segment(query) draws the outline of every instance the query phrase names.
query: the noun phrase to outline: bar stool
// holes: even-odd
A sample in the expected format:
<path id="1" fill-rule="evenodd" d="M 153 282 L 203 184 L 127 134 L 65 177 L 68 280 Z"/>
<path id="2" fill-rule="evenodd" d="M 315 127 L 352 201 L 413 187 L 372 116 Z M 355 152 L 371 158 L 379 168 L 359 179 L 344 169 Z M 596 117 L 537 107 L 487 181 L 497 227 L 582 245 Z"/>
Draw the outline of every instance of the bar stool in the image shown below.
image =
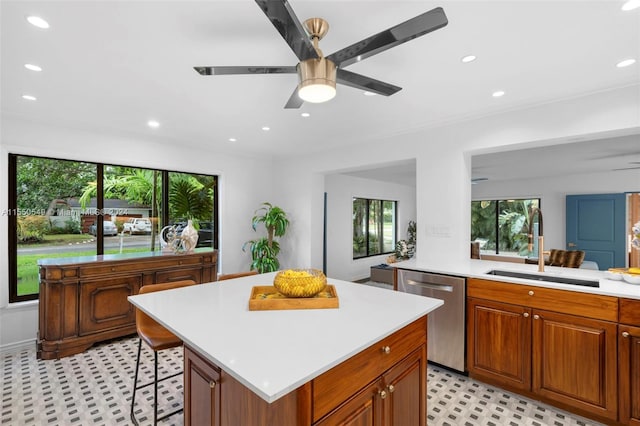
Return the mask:
<path id="1" fill-rule="evenodd" d="M 134 411 L 136 391 L 151 385 L 154 385 L 154 397 L 153 401 L 154 413 L 154 426 L 158 421 L 183 411 L 183 407 L 177 410 L 158 418 L 158 383 L 176 376 L 183 373 L 182 371 L 168 376 L 158 380 L 158 351 L 180 346 L 184 343 L 176 336 L 140 310 L 136 308 L 136 327 L 139 338 L 135 374 L 134 379 L 130 413 L 131 419 L 135 425 L 139 425 L 134 415 Z M 138 386 L 137 385 L 142 345 L 142 341 L 154 351 L 154 381 Z M 186 280 L 168 283 L 145 285 L 140 289 L 139 294 L 143 294 L 153 292 L 188 286 L 196 284 L 194 280 Z"/>
<path id="2" fill-rule="evenodd" d="M 252 271 L 246 272 L 232 273 L 228 274 L 218 275 L 217 280 L 219 281 L 236 278 L 247 276 L 256 275 L 258 272 L 254 270 Z"/>

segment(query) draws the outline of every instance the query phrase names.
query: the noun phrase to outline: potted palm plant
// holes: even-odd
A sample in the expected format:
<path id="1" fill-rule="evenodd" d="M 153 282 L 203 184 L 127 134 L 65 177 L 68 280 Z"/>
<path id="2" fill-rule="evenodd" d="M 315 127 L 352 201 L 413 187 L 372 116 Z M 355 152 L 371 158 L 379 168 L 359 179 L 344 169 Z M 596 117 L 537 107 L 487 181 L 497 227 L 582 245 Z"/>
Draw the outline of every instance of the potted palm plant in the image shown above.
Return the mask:
<path id="1" fill-rule="evenodd" d="M 286 213 L 279 207 L 264 201 L 261 207 L 256 210 L 252 222 L 252 227 L 255 232 L 259 224 L 263 223 L 267 232 L 267 236 L 257 239 L 248 241 L 244 243 L 242 248 L 245 252 L 248 245 L 252 258 L 251 270 L 256 270 L 260 273 L 276 271 L 281 267 L 277 258 L 280 250 L 279 243 L 273 237 L 283 237 L 289 224 Z"/>

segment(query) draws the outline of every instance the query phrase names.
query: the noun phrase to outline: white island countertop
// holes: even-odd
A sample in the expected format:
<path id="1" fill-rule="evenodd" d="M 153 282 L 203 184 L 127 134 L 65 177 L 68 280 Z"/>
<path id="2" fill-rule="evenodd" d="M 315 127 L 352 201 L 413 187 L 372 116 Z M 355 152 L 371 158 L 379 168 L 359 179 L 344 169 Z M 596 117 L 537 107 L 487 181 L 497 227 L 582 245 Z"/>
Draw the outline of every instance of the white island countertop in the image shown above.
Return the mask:
<path id="1" fill-rule="evenodd" d="M 546 266 L 544 273 L 538 273 L 538 264 L 527 264 L 471 259 L 459 262 L 439 263 L 420 262 L 414 259 L 391 264 L 390 266 L 397 268 L 459 276 L 514 283 L 581 292 L 636 299 L 640 299 L 640 285 L 628 283 L 624 281 L 607 279 L 604 271 L 575 268 L 569 268 Z M 550 277 L 554 276 L 599 281 L 599 287 L 589 287 L 577 285 L 556 283 L 548 281 L 542 281 L 491 275 L 486 274 L 493 269 L 538 274 Z"/>
<path id="2" fill-rule="evenodd" d="M 267 402 L 271 403 L 359 352 L 430 312 L 443 304 L 441 300 L 412 295 L 345 281 L 328 279 L 328 283 L 335 286 L 339 299 L 339 308 L 265 311 L 249 311 L 248 303 L 252 287 L 258 285 L 272 285 L 275 272 L 129 297 L 129 301 L 177 335 L 190 347 L 235 378 Z"/>

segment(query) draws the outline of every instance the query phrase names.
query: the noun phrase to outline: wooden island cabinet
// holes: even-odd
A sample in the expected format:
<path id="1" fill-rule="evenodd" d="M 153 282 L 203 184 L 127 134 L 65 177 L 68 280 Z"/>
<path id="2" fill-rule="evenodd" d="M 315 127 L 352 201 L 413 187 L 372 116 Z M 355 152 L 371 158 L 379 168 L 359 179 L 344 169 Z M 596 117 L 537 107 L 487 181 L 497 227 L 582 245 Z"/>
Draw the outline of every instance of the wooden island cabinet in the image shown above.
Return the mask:
<path id="1" fill-rule="evenodd" d="M 145 285 L 189 279 L 202 283 L 216 280 L 217 250 L 200 249 L 191 254 L 165 254 L 157 252 L 47 259 L 39 260 L 40 285 L 39 292 L 39 329 L 37 339 L 37 358 L 42 359 L 55 359 L 79 353 L 98 342 L 135 333 L 135 309 L 127 300 L 128 296 L 137 294 L 141 286 Z"/>
<path id="2" fill-rule="evenodd" d="M 272 403 L 266 402 L 219 367 L 206 360 L 195 350 L 185 346 L 185 425 L 233 426 L 237 425 L 266 426 L 276 425 L 283 426 L 330 426 L 345 425 L 378 426 L 426 426 L 427 399 L 426 390 L 427 363 L 426 352 L 427 320 L 425 316 L 343 362 Z"/>

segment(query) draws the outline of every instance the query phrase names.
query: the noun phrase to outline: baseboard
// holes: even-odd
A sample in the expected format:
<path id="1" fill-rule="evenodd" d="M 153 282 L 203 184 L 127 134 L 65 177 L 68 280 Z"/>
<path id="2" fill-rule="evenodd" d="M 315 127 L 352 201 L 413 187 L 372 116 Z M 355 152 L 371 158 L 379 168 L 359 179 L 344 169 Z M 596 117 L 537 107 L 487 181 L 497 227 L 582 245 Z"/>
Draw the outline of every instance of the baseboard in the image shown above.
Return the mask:
<path id="1" fill-rule="evenodd" d="M 28 339 L 23 341 L 10 343 L 4 345 L 0 345 L 0 354 L 6 354 L 4 353 L 14 352 L 26 349 L 32 349 L 36 343 L 36 339 Z"/>

